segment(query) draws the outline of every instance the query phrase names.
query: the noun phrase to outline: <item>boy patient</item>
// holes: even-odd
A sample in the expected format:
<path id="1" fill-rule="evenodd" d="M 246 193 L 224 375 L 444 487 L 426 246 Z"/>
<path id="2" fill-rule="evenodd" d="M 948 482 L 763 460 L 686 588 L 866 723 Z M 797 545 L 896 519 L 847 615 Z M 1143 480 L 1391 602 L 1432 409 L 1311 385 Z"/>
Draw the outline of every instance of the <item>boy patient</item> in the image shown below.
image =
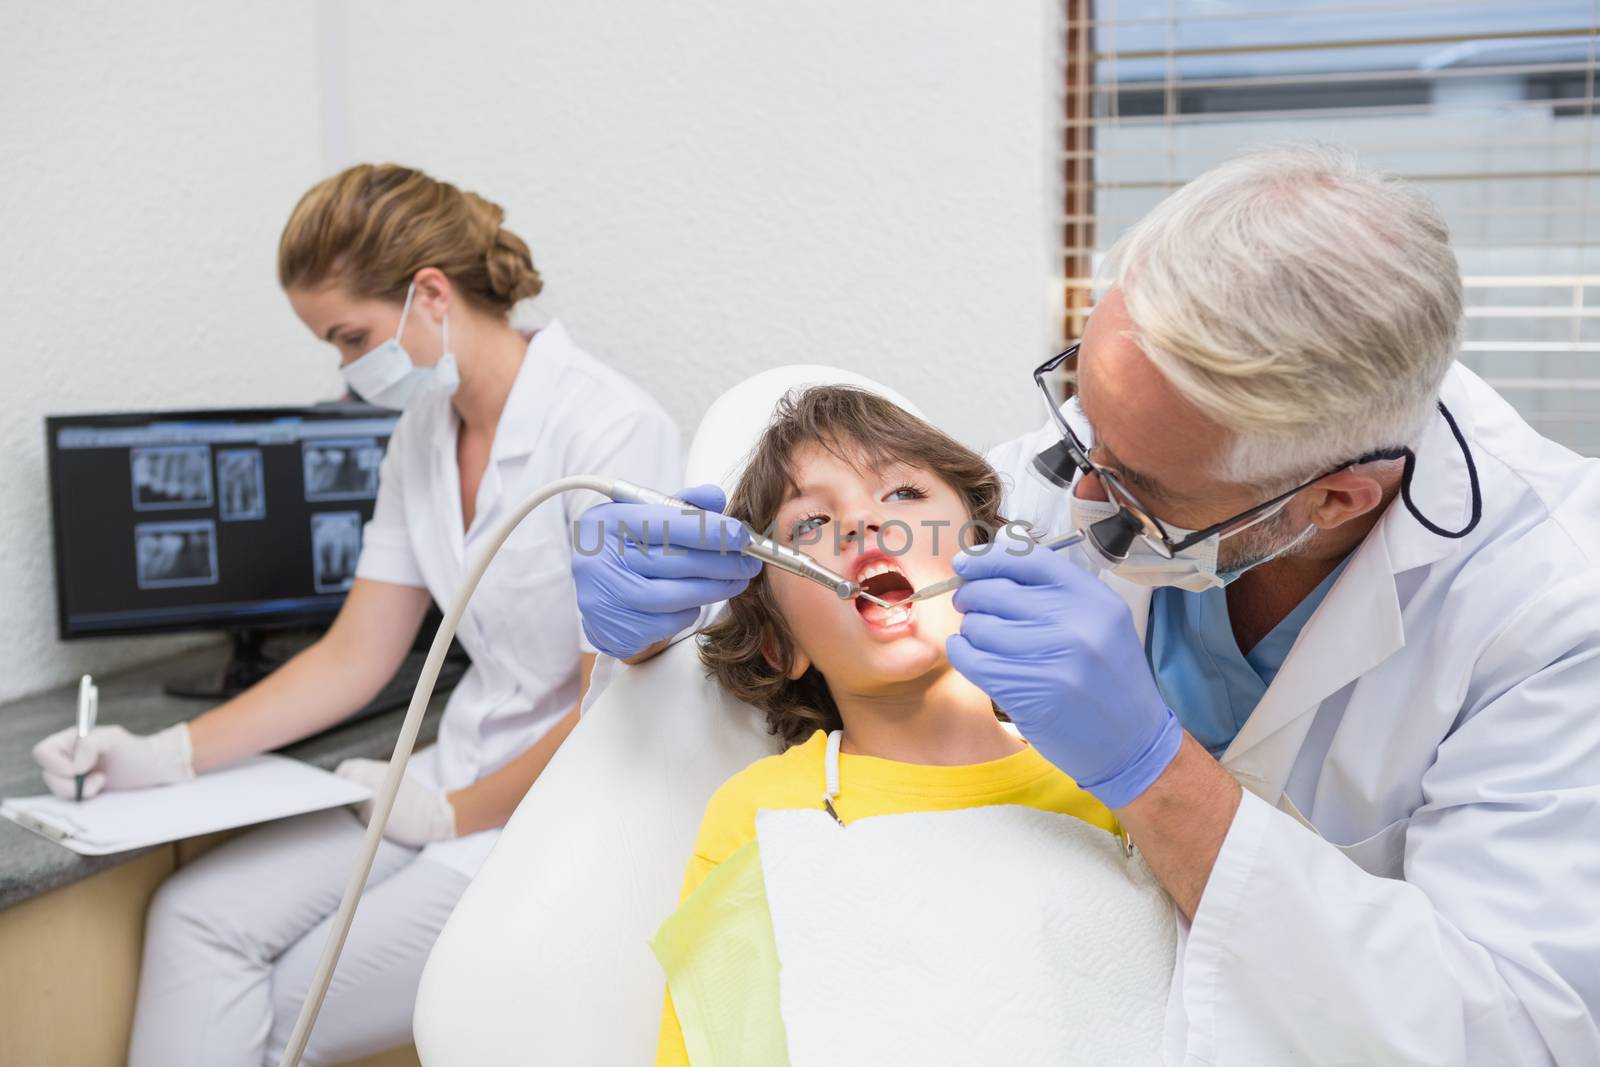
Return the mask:
<path id="1" fill-rule="evenodd" d="M 846 824 L 861 817 L 1012 804 L 1072 815 L 1113 833 L 1119 830 L 1111 813 L 1002 724 L 989 698 L 949 665 L 944 642 L 961 627 L 949 595 L 898 607 L 913 590 L 952 575 L 951 562 L 963 544 L 986 543 L 1001 525 L 999 479 L 981 457 L 876 393 L 832 386 L 813 388 L 782 402 L 729 501 L 727 513 L 807 553 L 896 607 L 841 600 L 817 584 L 767 567 L 701 637 L 701 655 L 710 672 L 734 695 L 761 710 L 788 750 L 754 763 L 722 785 L 707 804 L 679 900 L 687 898 L 718 865 L 754 839 L 757 809 L 822 808 L 827 734 L 842 729 L 837 817 Z M 690 1062 L 669 992 L 658 1046 L 657 1065 Z"/>

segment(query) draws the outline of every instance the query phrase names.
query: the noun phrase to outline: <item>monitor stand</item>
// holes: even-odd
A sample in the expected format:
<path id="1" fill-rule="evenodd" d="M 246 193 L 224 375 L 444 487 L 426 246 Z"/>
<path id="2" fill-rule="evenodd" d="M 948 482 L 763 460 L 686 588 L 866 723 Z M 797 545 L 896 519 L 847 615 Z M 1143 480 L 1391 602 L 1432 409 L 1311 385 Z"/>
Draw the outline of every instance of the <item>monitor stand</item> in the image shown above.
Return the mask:
<path id="1" fill-rule="evenodd" d="M 237 696 L 261 680 L 283 663 L 284 659 L 266 653 L 262 647 L 269 632 L 259 629 L 238 628 L 229 630 L 232 646 L 231 657 L 221 670 L 201 675 L 168 680 L 164 685 L 165 692 L 174 696 L 218 700 Z"/>

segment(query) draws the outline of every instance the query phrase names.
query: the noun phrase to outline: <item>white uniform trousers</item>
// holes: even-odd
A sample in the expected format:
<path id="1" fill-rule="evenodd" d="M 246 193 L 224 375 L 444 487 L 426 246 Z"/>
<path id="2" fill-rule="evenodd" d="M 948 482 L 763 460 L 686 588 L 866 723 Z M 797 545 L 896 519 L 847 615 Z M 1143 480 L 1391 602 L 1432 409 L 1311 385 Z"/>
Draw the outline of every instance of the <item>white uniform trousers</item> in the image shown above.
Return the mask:
<path id="1" fill-rule="evenodd" d="M 337 809 L 272 824 L 231 840 L 172 875 L 155 895 L 147 920 L 142 970 L 129 1057 L 130 1067 L 274 1067 L 288 1041 L 366 828 L 348 809 Z M 418 851 L 384 840 L 303 1061 L 309 1067 L 356 1059 L 411 1042 L 414 1001 L 421 971 L 438 934 L 469 881 L 461 872 L 418 857 Z"/>

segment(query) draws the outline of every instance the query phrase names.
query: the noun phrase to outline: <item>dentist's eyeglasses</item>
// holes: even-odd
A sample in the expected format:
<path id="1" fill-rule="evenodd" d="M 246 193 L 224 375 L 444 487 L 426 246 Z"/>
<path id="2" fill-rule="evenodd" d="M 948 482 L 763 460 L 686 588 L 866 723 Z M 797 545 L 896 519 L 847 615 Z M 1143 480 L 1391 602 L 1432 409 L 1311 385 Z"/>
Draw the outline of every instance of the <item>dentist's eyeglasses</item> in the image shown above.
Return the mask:
<path id="1" fill-rule="evenodd" d="M 1062 440 L 1035 456 L 1032 462 L 1035 470 L 1053 484 L 1070 491 L 1076 476 L 1094 474 L 1105 488 L 1108 499 L 1119 507 L 1118 515 L 1097 523 L 1086 533 L 1100 551 L 1116 562 L 1124 557 L 1135 536 L 1142 538 L 1152 549 L 1168 558 L 1207 539 L 1250 522 L 1326 476 L 1361 463 L 1409 457 L 1409 449 L 1397 448 L 1376 451 L 1322 473 L 1290 489 L 1226 519 L 1175 539 L 1150 509 L 1137 498 L 1114 468 L 1104 467 L 1089 459 L 1090 448 L 1078 436 L 1053 399 L 1046 377 L 1078 353 L 1079 345 L 1075 344 L 1038 366 L 1032 374 L 1051 418 L 1062 434 Z"/>

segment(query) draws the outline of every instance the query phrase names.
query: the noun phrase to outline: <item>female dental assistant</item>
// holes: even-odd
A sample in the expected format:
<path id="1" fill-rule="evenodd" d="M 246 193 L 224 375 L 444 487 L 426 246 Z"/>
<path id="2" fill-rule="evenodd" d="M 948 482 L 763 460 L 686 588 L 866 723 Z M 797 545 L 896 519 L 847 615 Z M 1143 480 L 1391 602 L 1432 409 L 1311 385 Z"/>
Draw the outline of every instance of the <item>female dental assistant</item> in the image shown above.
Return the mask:
<path id="1" fill-rule="evenodd" d="M 349 597 L 326 635 L 249 691 L 192 721 L 146 738 L 102 726 L 72 763 L 70 743 L 57 734 L 35 750 L 52 788 L 71 790 L 72 774 L 88 770 L 90 790 L 134 787 L 190 777 L 325 729 L 365 704 L 399 667 L 429 604 L 452 596 L 481 540 L 529 491 L 562 476 L 595 471 L 650 485 L 675 485 L 679 471 L 679 434 L 663 410 L 639 388 L 577 347 L 557 322 L 526 338 L 507 322 L 511 306 L 542 288 L 525 242 L 502 227 L 500 207 L 407 167 L 360 165 L 312 187 L 295 208 L 281 238 L 278 277 L 296 313 L 316 335 L 338 348 L 347 384 L 372 403 L 403 409 L 381 468 L 379 493 Z M 516 805 L 571 728 L 593 656 L 582 640 L 571 575 L 571 521 L 599 498 L 568 493 L 561 508 L 540 508 L 507 540 L 471 602 L 458 633 L 474 664 L 449 700 L 436 745 L 414 756 L 304 1063 L 338 1063 L 408 1043 L 418 976 L 438 932 Z M 168 880 L 151 906 L 129 1063 L 218 1067 L 275 1062 L 288 1037 L 364 829 L 358 814 L 339 809 L 270 825 L 215 849 Z M 382 763 L 348 760 L 339 772 L 376 785 Z"/>

